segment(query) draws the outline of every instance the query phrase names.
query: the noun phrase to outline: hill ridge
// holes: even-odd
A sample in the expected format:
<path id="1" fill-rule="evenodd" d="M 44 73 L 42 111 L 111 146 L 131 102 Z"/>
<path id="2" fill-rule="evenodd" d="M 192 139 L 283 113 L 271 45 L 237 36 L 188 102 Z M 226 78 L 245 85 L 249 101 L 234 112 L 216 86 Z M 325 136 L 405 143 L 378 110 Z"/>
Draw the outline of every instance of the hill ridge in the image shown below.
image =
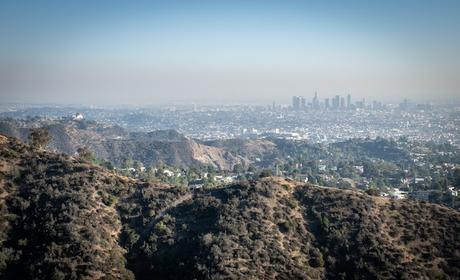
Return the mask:
<path id="1" fill-rule="evenodd" d="M 453 209 L 420 201 L 398 201 L 373 197 L 361 192 L 319 187 L 274 177 L 263 178 L 253 181 L 242 181 L 226 187 L 194 190 L 158 183 L 152 184 L 116 175 L 101 167 L 95 166 L 81 159 L 30 147 L 13 138 L 0 136 L 0 279 L 48 279 L 53 278 L 86 279 L 146 279 L 153 275 L 162 279 L 373 279 L 431 279 L 435 278 L 454 279 L 459 277 L 460 251 L 460 213 Z"/>

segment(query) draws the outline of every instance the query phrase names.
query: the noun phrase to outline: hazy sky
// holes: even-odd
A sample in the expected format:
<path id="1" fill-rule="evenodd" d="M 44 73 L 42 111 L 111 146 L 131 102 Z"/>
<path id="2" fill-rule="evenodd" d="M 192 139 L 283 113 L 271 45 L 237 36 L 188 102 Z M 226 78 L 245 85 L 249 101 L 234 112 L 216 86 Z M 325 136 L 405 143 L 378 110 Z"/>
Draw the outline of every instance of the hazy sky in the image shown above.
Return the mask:
<path id="1" fill-rule="evenodd" d="M 40 1 L 2 0 L 0 4 L 0 102 L 108 104 L 153 104 L 179 102 L 186 103 L 289 103 L 292 95 L 312 96 L 316 90 L 321 98 L 350 93 L 356 99 L 363 97 L 389 102 L 400 101 L 405 97 L 422 101 L 460 102 L 460 1 L 387 0 L 383 1 L 280 1 L 89 1 Z"/>

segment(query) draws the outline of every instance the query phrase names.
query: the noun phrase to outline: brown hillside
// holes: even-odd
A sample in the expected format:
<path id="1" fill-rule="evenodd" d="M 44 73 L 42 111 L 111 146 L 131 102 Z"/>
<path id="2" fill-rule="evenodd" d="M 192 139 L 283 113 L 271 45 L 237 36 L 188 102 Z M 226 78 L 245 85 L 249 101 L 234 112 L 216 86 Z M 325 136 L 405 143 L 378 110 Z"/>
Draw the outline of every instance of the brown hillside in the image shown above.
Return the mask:
<path id="1" fill-rule="evenodd" d="M 279 178 L 270 177 L 251 182 L 243 182 L 227 187 L 197 190 L 193 193 L 187 189 L 161 184 L 148 184 L 112 174 L 104 169 L 68 156 L 31 148 L 15 139 L 0 136 L 0 279 L 172 279 L 458 279 L 460 275 L 460 213 L 452 209 L 419 201 L 393 201 L 357 192 L 299 184 Z"/>

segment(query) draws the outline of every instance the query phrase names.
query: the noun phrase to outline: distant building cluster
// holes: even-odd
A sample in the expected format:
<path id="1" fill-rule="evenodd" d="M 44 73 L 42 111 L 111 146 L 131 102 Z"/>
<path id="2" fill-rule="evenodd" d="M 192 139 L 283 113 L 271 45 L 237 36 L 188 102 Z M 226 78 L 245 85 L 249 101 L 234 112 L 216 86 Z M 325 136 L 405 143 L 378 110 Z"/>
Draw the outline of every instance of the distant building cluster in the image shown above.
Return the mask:
<path id="1" fill-rule="evenodd" d="M 338 95 L 331 98 L 326 98 L 322 101 L 318 98 L 318 94 L 316 91 L 310 103 L 306 98 L 302 96 L 292 96 L 292 104 L 291 108 L 295 111 L 308 110 L 344 110 L 348 109 L 351 110 L 358 109 L 362 109 L 366 108 L 366 103 L 364 98 L 354 103 L 353 104 L 351 94 L 347 94 L 346 97 Z M 385 108 L 383 103 L 375 101 L 372 104 L 372 108 L 379 109 Z"/>
<path id="2" fill-rule="evenodd" d="M 433 105 L 416 103 L 406 99 L 396 104 L 384 104 L 378 101 L 368 102 L 363 99 L 355 100 L 351 94 L 337 95 L 331 98 L 320 98 L 316 92 L 309 101 L 301 96 L 293 96 L 288 104 L 256 105 L 199 105 L 195 104 L 153 107 L 119 108 L 50 107 L 40 108 L 5 107 L 0 115 L 5 117 L 26 118 L 30 116 L 41 115 L 70 118 L 69 112 L 79 112 L 70 117 L 74 121 L 93 120 L 107 124 L 115 124 L 130 130 L 147 132 L 162 129 L 174 129 L 190 137 L 206 141 L 219 139 L 268 137 L 295 140 L 305 140 L 316 143 L 332 143 L 354 138 L 373 138 L 380 137 L 396 139 L 402 137 L 416 141 L 433 141 L 437 143 L 449 143 L 460 147 L 459 120 L 460 107 L 454 105 Z"/>
<path id="3" fill-rule="evenodd" d="M 304 96 L 293 96 L 290 108 L 294 111 L 328 110 L 333 111 L 354 110 L 358 109 L 375 110 L 383 110 L 387 109 L 387 105 L 379 101 L 374 100 L 372 103 L 366 103 L 365 98 L 360 99 L 353 102 L 351 94 L 347 94 L 346 96 L 336 95 L 333 97 L 323 99 L 325 100 L 320 100 L 316 91 L 310 102 Z M 420 104 L 404 98 L 404 101 L 399 104 L 399 109 L 403 111 L 432 110 L 433 106 L 430 104 Z M 272 108 L 276 108 L 274 104 Z"/>

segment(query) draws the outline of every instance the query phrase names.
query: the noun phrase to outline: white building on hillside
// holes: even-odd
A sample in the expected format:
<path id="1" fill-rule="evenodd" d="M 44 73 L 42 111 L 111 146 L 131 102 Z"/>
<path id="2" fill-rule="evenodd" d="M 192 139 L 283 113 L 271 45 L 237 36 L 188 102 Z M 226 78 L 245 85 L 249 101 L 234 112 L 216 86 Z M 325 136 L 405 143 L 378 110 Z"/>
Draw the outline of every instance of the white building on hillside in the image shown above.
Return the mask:
<path id="1" fill-rule="evenodd" d="M 83 114 L 77 112 L 77 113 L 72 116 L 72 119 L 76 121 L 83 120 L 84 118 Z"/>

